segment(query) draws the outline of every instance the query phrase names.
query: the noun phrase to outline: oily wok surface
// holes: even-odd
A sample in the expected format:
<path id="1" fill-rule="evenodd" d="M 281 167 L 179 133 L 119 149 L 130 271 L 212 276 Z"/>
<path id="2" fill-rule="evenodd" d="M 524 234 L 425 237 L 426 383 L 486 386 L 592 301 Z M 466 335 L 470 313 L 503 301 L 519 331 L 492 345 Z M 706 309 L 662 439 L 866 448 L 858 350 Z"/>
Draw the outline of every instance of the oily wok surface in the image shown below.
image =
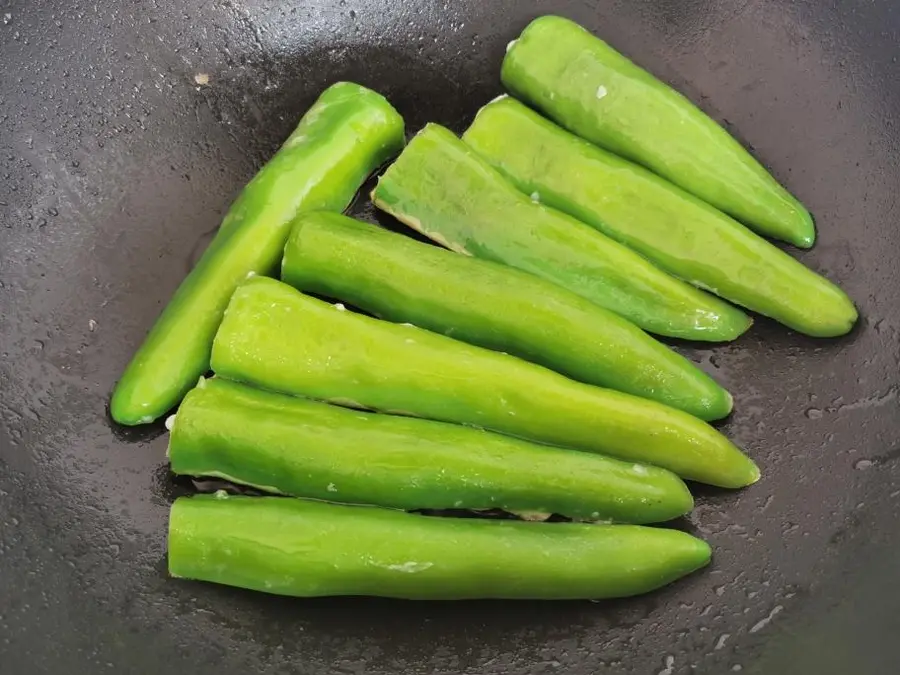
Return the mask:
<path id="1" fill-rule="evenodd" d="M 900 500 L 898 373 L 900 323 L 897 208 L 900 89 L 897 67 L 900 12 L 890 1 L 822 3 L 813 0 L 477 1 L 252 0 L 97 3 L 11 0 L 0 12 L 0 673 L 120 672 L 449 674 L 552 673 L 896 673 L 893 637 L 900 625 L 900 599 L 892 591 L 900 550 L 895 533 Z M 167 579 L 165 571 L 165 531 L 169 502 L 191 486 L 173 481 L 166 470 L 163 426 L 128 431 L 112 427 L 105 408 L 111 388 L 147 329 L 207 242 L 232 199 L 326 85 L 340 79 L 356 80 L 389 96 L 413 132 L 431 120 L 461 131 L 481 105 L 500 92 L 498 73 L 505 46 L 534 16 L 550 12 L 572 17 L 687 94 L 741 139 L 816 215 L 820 239 L 812 252 L 791 252 L 844 287 L 861 308 L 860 326 L 846 339 L 816 342 L 761 319 L 741 341 L 715 348 L 678 346 L 735 393 L 735 412 L 722 428 L 760 463 L 765 478 L 740 494 L 698 488 L 695 513 L 679 525 L 710 541 L 716 553 L 711 568 L 646 598 L 603 603 L 408 603 L 360 599 L 297 601 Z M 378 219 L 363 199 L 354 214 Z"/>

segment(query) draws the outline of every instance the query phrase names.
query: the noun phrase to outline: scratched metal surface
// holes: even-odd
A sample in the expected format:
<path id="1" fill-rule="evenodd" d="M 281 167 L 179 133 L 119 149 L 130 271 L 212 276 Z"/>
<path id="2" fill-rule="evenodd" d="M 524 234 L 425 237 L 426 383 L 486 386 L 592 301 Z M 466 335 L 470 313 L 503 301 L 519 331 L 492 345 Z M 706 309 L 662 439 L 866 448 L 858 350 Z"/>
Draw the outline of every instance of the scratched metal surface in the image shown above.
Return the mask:
<path id="1" fill-rule="evenodd" d="M 898 190 L 900 9 L 887 0 L 837 2 L 756 0 L 537 1 L 249 0 L 152 2 L 0 1 L 0 674 L 117 672 L 454 674 L 594 673 L 896 673 L 893 638 L 900 626 L 900 602 L 894 583 L 900 552 L 896 539 L 900 494 L 898 388 L 900 341 Z M 800 258 L 842 284 L 862 307 L 861 327 L 846 340 L 814 342 L 762 321 L 736 345 L 684 351 L 734 391 L 737 411 L 725 427 L 763 466 L 765 480 L 741 494 L 701 491 L 690 525 L 716 548 L 712 568 L 648 598 L 608 603 L 517 603 L 416 604 L 358 599 L 291 601 L 165 578 L 166 507 L 178 489 L 166 473 L 162 428 L 124 433 L 110 426 L 104 407 L 122 367 L 237 193 L 325 85 L 344 77 L 381 89 L 399 108 L 413 131 L 430 119 L 461 129 L 480 105 L 499 92 L 498 67 L 505 46 L 530 18 L 549 10 L 578 20 L 684 91 L 737 134 L 808 204 L 819 220 L 820 243 Z"/>

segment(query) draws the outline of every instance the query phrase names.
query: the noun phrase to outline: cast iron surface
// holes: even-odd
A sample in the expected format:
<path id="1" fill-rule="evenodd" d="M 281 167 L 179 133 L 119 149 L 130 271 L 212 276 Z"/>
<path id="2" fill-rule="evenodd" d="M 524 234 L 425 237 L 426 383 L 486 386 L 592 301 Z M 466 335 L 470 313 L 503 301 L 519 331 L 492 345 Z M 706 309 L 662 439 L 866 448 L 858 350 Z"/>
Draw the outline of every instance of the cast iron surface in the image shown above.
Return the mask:
<path id="1" fill-rule="evenodd" d="M 20 675 L 51 673 L 370 673 L 376 674 L 623 673 L 896 673 L 900 604 L 896 584 L 900 498 L 898 371 L 900 340 L 898 191 L 900 10 L 889 0 L 804 1 L 748 0 L 567 1 L 501 0 L 130 1 L 2 0 L 0 15 L 0 673 Z M 742 493 L 702 491 L 689 525 L 715 547 L 713 567 L 648 598 L 607 603 L 407 603 L 358 599 L 295 601 L 165 578 L 165 533 L 168 505 L 177 490 L 166 471 L 163 428 L 125 432 L 110 426 L 104 405 L 123 366 L 239 191 L 325 85 L 345 77 L 379 89 L 397 105 L 413 131 L 431 119 L 461 130 L 480 105 L 499 93 L 498 70 L 504 47 L 532 17 L 551 11 L 573 17 L 691 96 L 747 143 L 816 214 L 821 235 L 817 248 L 798 257 L 842 284 L 858 302 L 864 319 L 848 339 L 815 342 L 760 319 L 750 334 L 732 346 L 684 350 L 735 392 L 736 412 L 724 428 L 761 463 L 765 479 Z"/>

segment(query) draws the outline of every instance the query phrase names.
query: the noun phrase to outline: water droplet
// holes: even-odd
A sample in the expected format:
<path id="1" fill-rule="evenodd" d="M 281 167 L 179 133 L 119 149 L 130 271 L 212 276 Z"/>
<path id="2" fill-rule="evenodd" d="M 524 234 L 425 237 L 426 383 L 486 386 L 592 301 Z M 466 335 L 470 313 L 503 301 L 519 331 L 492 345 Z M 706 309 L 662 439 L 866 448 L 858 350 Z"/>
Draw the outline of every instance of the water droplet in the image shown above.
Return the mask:
<path id="1" fill-rule="evenodd" d="M 36 349 L 41 350 L 43 350 L 45 346 L 45 342 L 39 339 L 34 341 L 34 345 Z"/>
<path id="2" fill-rule="evenodd" d="M 672 675 L 674 672 L 675 659 L 674 656 L 669 655 L 665 657 L 665 667 L 663 670 L 659 671 L 658 675 Z"/>
<path id="3" fill-rule="evenodd" d="M 858 470 L 865 470 L 870 468 L 874 466 L 874 462 L 870 460 L 866 459 L 861 459 L 855 463 L 854 467 Z"/>
<path id="4" fill-rule="evenodd" d="M 8 25 L 11 21 L 12 17 L 11 13 L 6 12 L 8 13 L 4 13 L 3 17 L 3 21 L 4 25 Z"/>
<path id="5" fill-rule="evenodd" d="M 38 228 L 42 228 L 46 226 L 48 221 L 44 218 L 40 218 L 38 221 Z"/>
<path id="6" fill-rule="evenodd" d="M 47 213 L 52 217 L 56 217 L 59 213 L 58 209 L 55 208 L 55 207 L 51 207 L 47 209 Z"/>
<path id="7" fill-rule="evenodd" d="M 783 610 L 783 606 L 778 605 L 764 618 L 759 621 L 748 630 L 752 634 L 756 633 L 768 626 L 777 615 Z"/>
<path id="8" fill-rule="evenodd" d="M 808 408 L 805 413 L 806 417 L 812 420 L 817 420 L 823 418 L 823 411 L 817 408 Z"/>

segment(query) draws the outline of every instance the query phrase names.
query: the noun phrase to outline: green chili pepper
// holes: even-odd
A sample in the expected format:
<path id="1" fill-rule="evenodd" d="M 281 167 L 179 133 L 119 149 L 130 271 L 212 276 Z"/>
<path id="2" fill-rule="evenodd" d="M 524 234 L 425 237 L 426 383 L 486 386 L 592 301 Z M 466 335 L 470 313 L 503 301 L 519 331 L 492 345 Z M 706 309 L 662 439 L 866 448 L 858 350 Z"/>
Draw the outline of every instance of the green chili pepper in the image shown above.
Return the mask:
<path id="1" fill-rule="evenodd" d="M 722 418 L 732 410 L 731 396 L 701 370 L 624 319 L 552 283 L 504 265 L 455 254 L 338 214 L 315 212 L 298 217 L 287 244 L 282 265 L 282 279 L 302 291 L 339 299 L 392 322 L 408 322 L 473 344 L 519 356 L 586 383 L 607 387 L 665 403 L 707 420 Z"/>
<path id="2" fill-rule="evenodd" d="M 521 193 L 484 160 L 449 131 L 436 125 L 429 125 L 415 137 L 379 181 L 371 197 L 377 206 L 416 230 L 455 251 L 513 266 L 562 286 L 596 304 L 617 313 L 647 331 L 673 337 L 707 341 L 734 340 L 750 326 L 750 319 L 736 308 L 668 275 L 638 254 L 571 217 L 540 204 Z"/>
<path id="3" fill-rule="evenodd" d="M 635 161 L 764 234 L 808 248 L 815 242 L 815 228 L 812 218 L 800 202 L 787 192 L 750 154 L 719 125 L 679 93 L 663 83 L 575 23 L 556 16 L 544 16 L 533 21 L 510 47 L 502 66 L 502 82 L 517 97 L 524 100 L 572 132 L 623 157 Z"/>
<path id="4" fill-rule="evenodd" d="M 227 214 L 213 242 L 180 287 L 151 330 L 116 387 L 110 407 L 115 422 L 131 425 L 150 423 L 174 406 L 208 369 L 211 345 L 224 309 L 236 286 L 251 273 L 269 274 L 277 268 L 293 217 L 301 210 L 344 210 L 368 175 L 403 146 L 403 120 L 381 95 L 352 83 L 338 83 L 325 91 L 272 159 L 245 188 Z"/>
<path id="5" fill-rule="evenodd" d="M 682 531 L 629 525 L 597 525 L 577 523 L 542 524 L 502 520 L 438 518 L 373 507 L 349 506 L 275 497 L 231 497 L 221 494 L 178 498 L 171 509 L 168 542 L 168 568 L 173 577 L 201 580 L 276 594 L 301 597 L 363 595 L 413 599 L 599 599 L 637 595 L 662 587 L 708 564 L 711 550 L 706 543 Z"/>
<path id="6" fill-rule="evenodd" d="M 725 487 L 740 487 L 754 482 L 760 477 L 757 467 L 719 432 L 691 415 L 648 400 L 575 382 L 544 368 L 507 355 L 476 347 L 409 325 L 394 324 L 353 313 L 305 295 L 280 282 L 262 277 L 248 280 L 235 291 L 213 345 L 212 366 L 220 376 L 277 391 L 387 412 L 478 426 L 545 443 L 594 452 L 666 468 L 681 476 Z"/>
<path id="7" fill-rule="evenodd" d="M 693 499 L 680 478 L 665 470 L 575 451 L 553 448 L 472 428 L 425 420 L 361 412 L 259 390 L 217 378 L 202 382 L 186 396 L 171 424 L 169 456 L 175 474 L 217 477 L 270 492 L 331 501 L 408 509 L 503 509 L 514 512 L 555 513 L 581 520 L 603 520 L 641 524 L 670 520 L 691 511 Z"/>
<path id="8" fill-rule="evenodd" d="M 645 256 L 660 267 L 678 277 L 804 333 L 822 338 L 846 334 L 855 323 L 858 314 L 852 302 L 840 289 L 725 214 L 643 168 L 622 159 L 572 135 L 513 99 L 504 98 L 485 107 L 462 138 L 525 193 L 539 192 L 542 202 L 572 215 Z"/>

